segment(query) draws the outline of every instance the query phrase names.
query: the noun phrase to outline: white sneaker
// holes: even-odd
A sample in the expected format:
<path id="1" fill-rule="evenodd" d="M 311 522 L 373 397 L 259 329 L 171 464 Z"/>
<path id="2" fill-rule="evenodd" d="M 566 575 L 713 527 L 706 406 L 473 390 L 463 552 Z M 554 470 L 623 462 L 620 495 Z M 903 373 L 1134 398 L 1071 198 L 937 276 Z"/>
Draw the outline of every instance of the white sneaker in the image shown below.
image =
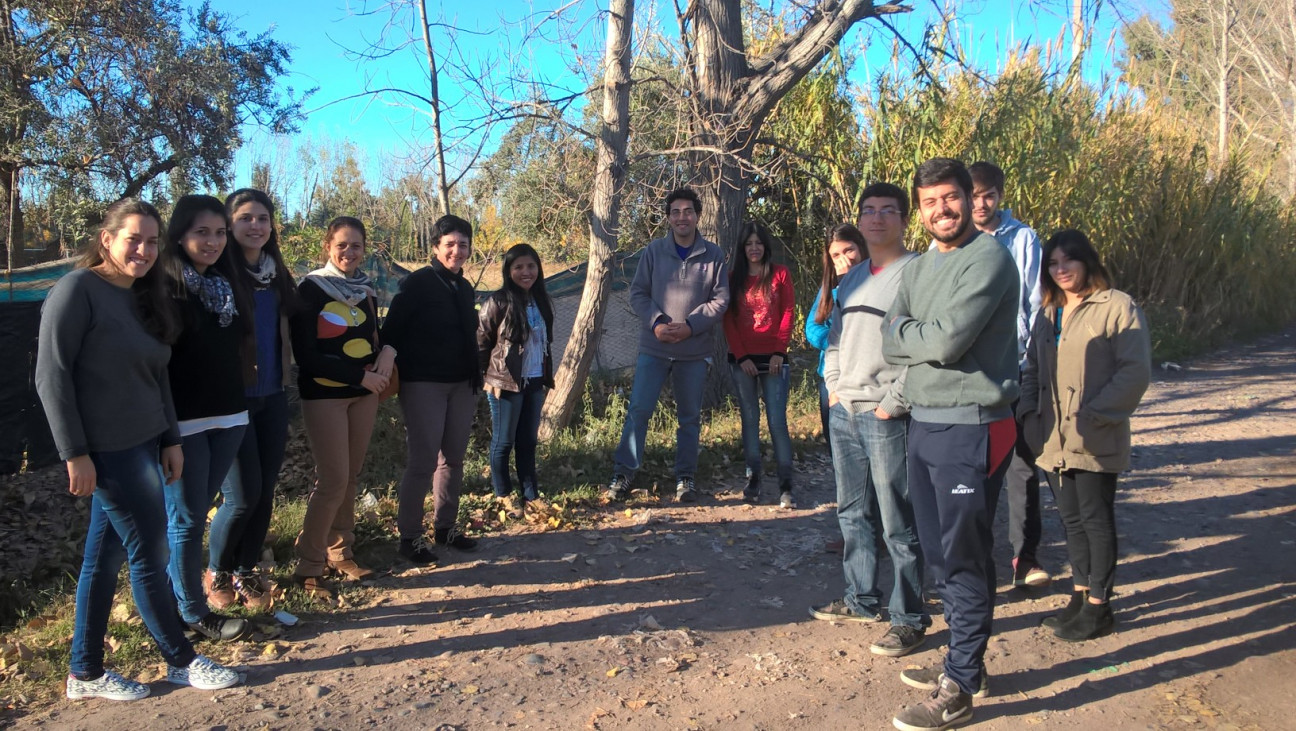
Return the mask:
<path id="1" fill-rule="evenodd" d="M 791 492 L 782 492 L 780 496 L 779 507 L 786 510 L 794 509 L 796 505 Z"/>
<path id="2" fill-rule="evenodd" d="M 188 667 L 168 666 L 167 675 L 167 682 L 178 685 L 187 685 L 203 690 L 218 690 L 230 687 L 241 682 L 240 674 L 232 669 L 219 665 L 203 655 L 197 655 Z"/>
<path id="3" fill-rule="evenodd" d="M 71 675 L 67 676 L 66 689 L 66 697 L 73 700 L 97 697 L 120 701 L 131 701 L 146 698 L 150 693 L 150 689 L 147 685 L 127 679 L 114 671 L 106 671 L 102 676 L 94 680 L 80 680 Z"/>

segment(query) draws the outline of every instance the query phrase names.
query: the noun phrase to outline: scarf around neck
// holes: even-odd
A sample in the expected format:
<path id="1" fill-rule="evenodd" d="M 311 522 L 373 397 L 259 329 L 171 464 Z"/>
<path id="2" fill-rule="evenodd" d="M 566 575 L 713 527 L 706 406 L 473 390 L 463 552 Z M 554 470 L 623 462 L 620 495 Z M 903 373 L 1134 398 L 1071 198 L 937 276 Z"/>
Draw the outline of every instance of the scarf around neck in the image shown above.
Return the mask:
<path id="1" fill-rule="evenodd" d="M 276 261 L 262 250 L 258 262 L 254 265 L 248 265 L 244 260 L 244 268 L 254 281 L 259 289 L 263 289 L 269 287 L 275 279 L 277 272 Z"/>
<path id="2" fill-rule="evenodd" d="M 367 298 L 375 295 L 368 276 L 361 270 L 349 277 L 330 261 L 323 267 L 310 272 L 307 276 L 329 296 L 338 301 L 353 307 Z"/>
<path id="3" fill-rule="evenodd" d="M 209 268 L 206 274 L 199 274 L 192 264 L 184 264 L 182 272 L 183 280 L 186 287 L 190 292 L 197 295 L 205 310 L 217 316 L 220 327 L 228 327 L 237 313 L 230 282 L 218 272 Z"/>

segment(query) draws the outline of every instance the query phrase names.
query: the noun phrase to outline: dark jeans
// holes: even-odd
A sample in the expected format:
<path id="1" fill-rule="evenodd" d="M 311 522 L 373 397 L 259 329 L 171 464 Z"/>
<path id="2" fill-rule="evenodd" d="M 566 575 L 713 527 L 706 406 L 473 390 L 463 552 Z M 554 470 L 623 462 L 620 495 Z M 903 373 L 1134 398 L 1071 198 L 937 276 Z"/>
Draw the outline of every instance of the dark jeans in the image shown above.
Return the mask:
<path id="1" fill-rule="evenodd" d="M 1040 479 L 1034 456 L 1025 441 L 1022 431 L 1019 426 L 1015 447 L 1005 479 L 1005 491 L 1007 495 L 1009 511 L 1008 523 L 1009 539 L 1019 563 L 1027 565 L 1039 565 L 1036 554 L 1041 537 Z"/>
<path id="2" fill-rule="evenodd" d="M 75 619 L 69 672 L 83 680 L 99 678 L 103 673 L 104 644 L 121 564 L 127 560 L 133 599 L 141 617 L 167 663 L 173 666 L 188 666 L 196 652 L 185 637 L 166 574 L 168 551 L 162 473 L 159 464 L 159 439 L 154 439 L 132 449 L 90 454 L 97 473 L 97 485 L 91 500 L 90 519 L 85 545 L 83 563 L 77 585 Z"/>
<path id="3" fill-rule="evenodd" d="M 202 586 L 203 560 L 203 534 L 207 524 L 207 515 L 237 453 L 246 427 L 238 427 L 208 430 L 183 437 L 184 464 L 182 478 L 165 487 L 164 492 L 166 505 L 168 542 L 171 550 L 169 573 L 181 616 L 187 622 L 196 623 L 210 612 Z"/>
<path id="4" fill-rule="evenodd" d="M 830 428 L 829 392 L 825 382 L 821 376 L 818 381 L 819 399 L 819 407 L 822 432 L 830 458 L 832 457 L 832 444 Z"/>
<path id="5" fill-rule="evenodd" d="M 492 435 L 490 449 L 491 481 L 496 497 L 504 497 L 513 493 L 509 462 L 510 452 L 514 453 L 518 478 L 525 501 L 539 498 L 536 458 L 540 420 L 545 397 L 544 385 L 540 379 L 525 381 L 521 392 L 501 391 L 499 398 L 487 393 L 492 423 Z"/>
<path id="6" fill-rule="evenodd" d="M 843 538 L 842 566 L 846 585 L 844 600 L 857 614 L 880 615 L 882 596 L 878 580 L 879 554 L 877 536 L 879 524 L 893 565 L 894 579 L 888 607 L 891 624 L 924 629 L 930 622 L 923 605 L 922 590 L 923 565 L 913 509 L 909 494 L 906 464 L 907 418 L 879 420 L 870 409 L 853 413 L 841 402 L 831 408 L 831 424 L 837 439 L 837 448 L 833 455 L 837 492 L 837 515 Z"/>
<path id="7" fill-rule="evenodd" d="M 992 556 L 994 507 L 998 499 L 1015 435 L 1015 426 L 1010 418 L 993 425 L 960 425 L 926 423 L 911 419 L 908 446 L 908 479 L 923 552 L 939 585 L 950 635 L 944 673 L 965 692 L 974 693 L 980 685 L 985 650 L 991 634 L 996 583 Z"/>
<path id="8" fill-rule="evenodd" d="M 761 373 L 755 376 L 748 376 L 737 363 L 730 365 L 736 387 L 740 411 L 741 431 L 747 475 L 758 477 L 762 474 L 760 432 L 760 402 L 764 401 L 767 423 L 775 455 L 777 474 L 781 489 L 790 484 L 792 477 L 792 464 L 793 452 L 787 422 L 787 404 L 790 381 L 790 367 L 785 363 L 777 373 Z"/>
<path id="9" fill-rule="evenodd" d="M 1114 516 L 1114 508 L 1117 474 L 1071 470 L 1061 473 L 1048 472 L 1048 479 L 1055 495 L 1060 515 L 1065 529 L 1068 554 L 1072 567 L 1074 585 L 1088 587 L 1091 597 L 1105 602 L 1109 600 L 1113 591 L 1117 549 L 1117 540 Z"/>
<path id="10" fill-rule="evenodd" d="M 248 399 L 250 421 L 245 432 L 235 461 L 221 487 L 222 503 L 212 521 L 209 539 L 209 568 L 216 571 L 247 571 L 255 568 L 259 561 L 272 516 L 275 486 L 283 463 L 287 439 L 288 405 L 286 392 L 282 391 L 268 396 Z"/>

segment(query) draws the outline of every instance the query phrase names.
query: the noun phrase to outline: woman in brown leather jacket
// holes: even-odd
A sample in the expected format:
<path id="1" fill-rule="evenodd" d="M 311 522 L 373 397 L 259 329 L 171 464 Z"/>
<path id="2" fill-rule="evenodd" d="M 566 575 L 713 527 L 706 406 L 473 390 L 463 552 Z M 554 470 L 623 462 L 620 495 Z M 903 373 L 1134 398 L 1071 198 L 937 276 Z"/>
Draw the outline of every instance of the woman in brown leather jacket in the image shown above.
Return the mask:
<path id="1" fill-rule="evenodd" d="M 1127 294 L 1111 288 L 1111 278 L 1088 239 L 1078 230 L 1064 230 L 1051 237 L 1043 248 L 1043 303 L 1033 327 L 1017 416 L 1027 442 L 1038 455 L 1037 464 L 1047 472 L 1065 528 L 1074 588 L 1070 603 L 1061 613 L 1043 620 L 1061 640 L 1082 641 L 1109 633 L 1115 624 L 1108 601 L 1113 591 L 1117 546 L 1114 506 L 1118 472 L 1128 469 L 1130 458 L 1130 419 L 1150 381 L 1150 340 L 1144 314 Z"/>
<path id="2" fill-rule="evenodd" d="M 495 496 L 506 504 L 506 508 L 513 517 L 520 517 L 524 504 L 539 499 L 536 463 L 539 424 L 546 388 L 553 388 L 551 346 L 553 330 L 553 308 L 545 289 L 540 258 L 534 247 L 519 243 L 508 250 L 503 260 L 503 286 L 481 306 L 477 335 L 479 363 L 483 371 L 492 420 L 492 436 L 490 450 L 491 478 Z M 514 502 L 509 465 L 510 451 L 515 454 L 516 470 L 522 493 L 520 505 Z"/>

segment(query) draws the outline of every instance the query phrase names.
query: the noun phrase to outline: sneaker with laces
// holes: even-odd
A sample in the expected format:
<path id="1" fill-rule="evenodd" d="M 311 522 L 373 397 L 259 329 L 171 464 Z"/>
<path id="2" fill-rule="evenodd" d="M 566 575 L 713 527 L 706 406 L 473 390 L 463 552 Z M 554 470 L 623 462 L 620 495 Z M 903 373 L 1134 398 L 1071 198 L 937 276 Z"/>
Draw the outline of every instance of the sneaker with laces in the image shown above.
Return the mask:
<path id="1" fill-rule="evenodd" d="M 234 573 L 233 580 L 233 586 L 239 602 L 249 609 L 256 611 L 266 611 L 271 607 L 273 594 L 265 589 L 265 583 L 262 577 L 255 571 Z"/>
<path id="2" fill-rule="evenodd" d="M 228 571 L 217 571 L 209 568 L 203 575 L 203 588 L 209 605 L 217 610 L 222 610 L 237 604 L 238 598 L 233 587 L 232 576 Z"/>
<path id="3" fill-rule="evenodd" d="M 474 551 L 477 547 L 478 541 L 465 535 L 458 531 L 457 527 L 453 527 L 448 529 L 434 529 L 434 542 L 438 545 L 447 546 L 462 551 Z"/>
<path id="4" fill-rule="evenodd" d="M 203 690 L 219 690 L 238 684 L 241 680 L 239 673 L 234 670 L 218 664 L 203 655 L 197 655 L 187 667 L 168 666 L 167 673 L 167 681 L 176 685 L 186 685 Z"/>
<path id="5" fill-rule="evenodd" d="M 147 697 L 150 693 L 150 688 L 145 684 L 130 680 L 111 670 L 93 680 L 81 680 L 68 674 L 66 685 L 66 697 L 75 700 L 98 697 L 118 701 L 132 701 Z"/>
<path id="6" fill-rule="evenodd" d="M 941 679 L 945 677 L 941 666 L 925 668 L 912 667 L 904 670 L 899 674 L 901 679 L 906 685 L 923 690 L 932 691 L 937 689 Z M 983 666 L 981 673 L 981 683 L 979 689 L 973 694 L 973 698 L 985 698 L 989 696 L 988 673 Z"/>
<path id="7" fill-rule="evenodd" d="M 779 508 L 787 510 L 795 509 L 796 505 L 791 492 L 789 491 L 785 491 L 780 493 Z"/>
<path id="8" fill-rule="evenodd" d="M 842 599 L 837 599 L 825 605 L 809 608 L 810 615 L 816 619 L 828 621 L 847 621 L 863 623 L 877 623 L 882 621 L 881 615 L 876 613 L 862 614 L 857 613 Z"/>
<path id="9" fill-rule="evenodd" d="M 611 481 L 606 492 L 606 496 L 608 500 L 618 502 L 626 500 L 630 495 L 631 490 L 630 483 L 630 478 L 621 474 L 616 474 Z"/>
<path id="10" fill-rule="evenodd" d="M 870 646 L 870 651 L 874 654 L 889 657 L 899 657 L 910 653 L 919 648 L 925 640 L 925 630 L 905 625 L 892 625 L 885 634 Z"/>
<path id="11" fill-rule="evenodd" d="M 210 612 L 197 622 L 186 623 L 189 629 L 202 638 L 215 641 L 235 641 L 245 638 L 250 632 L 251 627 L 245 619 L 226 616 L 215 612 Z"/>
<path id="12" fill-rule="evenodd" d="M 676 490 L 676 501 L 682 503 L 692 503 L 697 501 L 697 494 L 693 478 L 687 477 L 678 479 Z"/>
<path id="13" fill-rule="evenodd" d="M 401 539 L 398 554 L 413 564 L 424 565 L 436 563 L 438 559 L 437 555 L 432 551 L 430 545 L 425 536 L 421 535 L 413 539 Z"/>
<path id="14" fill-rule="evenodd" d="M 962 691 L 954 681 L 942 675 L 937 688 L 932 693 L 929 699 L 918 705 L 904 707 L 893 719 L 893 726 L 901 731 L 940 731 L 970 721 L 972 717 L 972 696 Z"/>

